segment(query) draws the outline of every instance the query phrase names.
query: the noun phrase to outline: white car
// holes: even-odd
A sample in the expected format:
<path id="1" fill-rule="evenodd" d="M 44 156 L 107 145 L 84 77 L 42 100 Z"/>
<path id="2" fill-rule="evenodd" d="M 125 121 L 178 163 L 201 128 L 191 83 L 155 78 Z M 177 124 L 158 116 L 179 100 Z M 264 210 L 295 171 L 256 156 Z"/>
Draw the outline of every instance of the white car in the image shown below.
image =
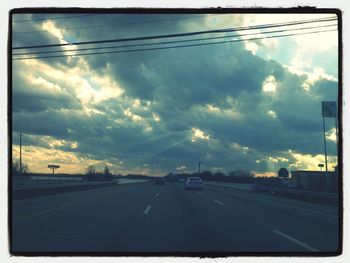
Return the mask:
<path id="1" fill-rule="evenodd" d="M 200 177 L 189 177 L 186 182 L 185 185 L 185 189 L 188 190 L 192 190 L 190 189 L 197 190 L 203 190 L 203 185 L 202 181 Z"/>

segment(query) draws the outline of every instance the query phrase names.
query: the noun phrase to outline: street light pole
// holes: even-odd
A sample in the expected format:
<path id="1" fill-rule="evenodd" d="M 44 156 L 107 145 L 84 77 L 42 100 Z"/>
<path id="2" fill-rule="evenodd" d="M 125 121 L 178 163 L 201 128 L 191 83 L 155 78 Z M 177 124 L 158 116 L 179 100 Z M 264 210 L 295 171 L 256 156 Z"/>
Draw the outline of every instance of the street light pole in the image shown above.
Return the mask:
<path id="1" fill-rule="evenodd" d="M 335 111 L 335 126 L 336 142 L 336 146 L 337 162 L 337 166 L 338 164 L 338 116 L 337 112 L 339 111 Z"/>
<path id="2" fill-rule="evenodd" d="M 22 134 L 20 131 L 20 156 L 19 167 L 20 165 L 19 170 L 19 174 L 22 175 Z"/>
<path id="3" fill-rule="evenodd" d="M 327 191 L 330 191 L 330 180 L 328 172 L 328 168 L 327 155 L 327 147 L 326 140 L 325 127 L 325 123 L 324 116 L 322 117 L 323 119 L 323 127 L 324 143 L 325 159 L 326 176 L 327 186 Z"/>

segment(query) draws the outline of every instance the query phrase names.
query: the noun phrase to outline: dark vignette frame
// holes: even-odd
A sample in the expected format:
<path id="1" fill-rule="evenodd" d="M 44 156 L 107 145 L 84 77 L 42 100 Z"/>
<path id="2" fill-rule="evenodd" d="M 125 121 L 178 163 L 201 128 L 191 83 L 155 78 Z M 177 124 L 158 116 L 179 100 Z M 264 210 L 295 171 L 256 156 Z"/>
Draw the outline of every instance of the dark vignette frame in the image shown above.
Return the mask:
<path id="1" fill-rule="evenodd" d="M 343 88 L 343 45 L 342 38 L 343 34 L 342 13 L 340 9 L 331 8 L 299 7 L 289 8 L 196 8 L 92 8 L 18 8 L 10 10 L 8 24 L 8 41 L 7 45 L 8 57 L 8 81 L 7 85 L 8 97 L 7 113 L 8 135 L 8 237 L 9 253 L 13 256 L 25 256 L 29 257 L 38 256 L 71 256 L 114 257 L 118 256 L 151 257 L 190 257 L 211 258 L 235 256 L 271 256 L 321 257 L 338 256 L 343 253 L 343 122 L 343 114 L 342 110 L 343 96 L 342 92 Z M 126 14 L 175 14 L 179 13 L 186 14 L 220 14 L 239 13 L 241 14 L 266 13 L 334 13 L 338 18 L 338 103 L 338 121 L 339 125 L 338 158 L 339 175 L 338 192 L 338 207 L 339 211 L 338 224 L 338 249 L 334 252 L 229 252 L 157 252 L 84 252 L 80 251 L 70 252 L 19 252 L 13 250 L 12 221 L 12 171 L 11 167 L 13 159 L 12 152 L 12 22 L 14 14 L 41 14 L 47 14 L 65 13 L 69 14 L 74 13 L 87 14 L 91 13 Z"/>

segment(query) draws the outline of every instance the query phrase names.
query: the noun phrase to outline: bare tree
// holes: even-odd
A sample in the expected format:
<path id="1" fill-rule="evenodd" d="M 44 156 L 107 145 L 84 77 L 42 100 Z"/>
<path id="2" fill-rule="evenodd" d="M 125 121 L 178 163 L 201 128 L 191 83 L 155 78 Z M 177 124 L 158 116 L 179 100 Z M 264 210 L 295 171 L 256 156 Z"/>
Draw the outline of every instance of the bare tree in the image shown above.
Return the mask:
<path id="1" fill-rule="evenodd" d="M 104 173 L 105 176 L 109 176 L 110 174 L 109 168 L 108 168 L 107 164 L 105 164 Z"/>
<path id="2" fill-rule="evenodd" d="M 27 164 L 23 162 L 21 166 L 19 160 L 14 160 L 12 163 L 12 174 L 15 175 L 21 175 L 29 172 L 29 168 Z"/>
<path id="3" fill-rule="evenodd" d="M 96 170 L 94 166 L 93 165 L 89 165 L 86 170 L 86 175 L 90 176 L 94 176 L 96 174 Z"/>
<path id="4" fill-rule="evenodd" d="M 231 171 L 229 174 L 230 177 L 254 177 L 254 175 L 251 171 L 241 170 L 234 170 L 236 171 Z"/>

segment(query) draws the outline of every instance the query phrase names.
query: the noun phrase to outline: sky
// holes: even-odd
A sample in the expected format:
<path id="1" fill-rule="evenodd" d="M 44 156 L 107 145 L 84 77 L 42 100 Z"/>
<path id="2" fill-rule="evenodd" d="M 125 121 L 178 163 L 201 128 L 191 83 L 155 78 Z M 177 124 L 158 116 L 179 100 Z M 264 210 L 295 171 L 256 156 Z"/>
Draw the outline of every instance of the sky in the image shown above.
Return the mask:
<path id="1" fill-rule="evenodd" d="M 164 175 L 168 173 L 196 172 L 199 160 L 203 170 L 218 171 L 227 173 L 235 170 L 248 170 L 260 175 L 274 175 L 282 166 L 290 170 L 318 170 L 318 164 L 324 163 L 324 149 L 321 101 L 336 101 L 338 97 L 338 33 L 336 27 L 337 21 L 319 23 L 307 23 L 292 27 L 277 26 L 273 28 L 197 35 L 192 37 L 171 38 L 80 46 L 72 45 L 53 48 L 27 48 L 14 50 L 13 54 L 54 50 L 71 50 L 66 54 L 79 54 L 76 49 L 151 43 L 226 36 L 228 38 L 209 40 L 204 42 L 223 41 L 238 39 L 237 34 L 242 41 L 219 44 L 134 52 L 12 60 L 12 151 L 14 160 L 19 158 L 19 132 L 22 132 L 22 158 L 32 172 L 50 172 L 47 164 L 59 164 L 61 173 L 84 173 L 90 164 L 102 171 L 106 163 L 114 174 L 134 173 L 148 175 Z M 334 14 L 130 14 L 61 14 L 17 14 L 13 15 L 12 47 L 25 47 L 37 45 L 63 44 L 75 42 L 129 38 L 243 27 L 334 17 Z M 325 118 L 329 170 L 336 164 L 336 146 L 335 123 L 333 118 Z M 266 30 L 290 30 L 295 31 L 277 32 L 273 35 L 304 33 L 300 35 L 267 38 Z M 59 53 L 38 53 L 13 57 L 51 56 Z M 195 42 L 182 42 L 175 45 L 182 45 Z M 119 50 L 133 49 L 124 46 Z M 155 46 L 140 46 L 148 49 Z M 90 52 L 102 52 L 96 49 Z"/>

